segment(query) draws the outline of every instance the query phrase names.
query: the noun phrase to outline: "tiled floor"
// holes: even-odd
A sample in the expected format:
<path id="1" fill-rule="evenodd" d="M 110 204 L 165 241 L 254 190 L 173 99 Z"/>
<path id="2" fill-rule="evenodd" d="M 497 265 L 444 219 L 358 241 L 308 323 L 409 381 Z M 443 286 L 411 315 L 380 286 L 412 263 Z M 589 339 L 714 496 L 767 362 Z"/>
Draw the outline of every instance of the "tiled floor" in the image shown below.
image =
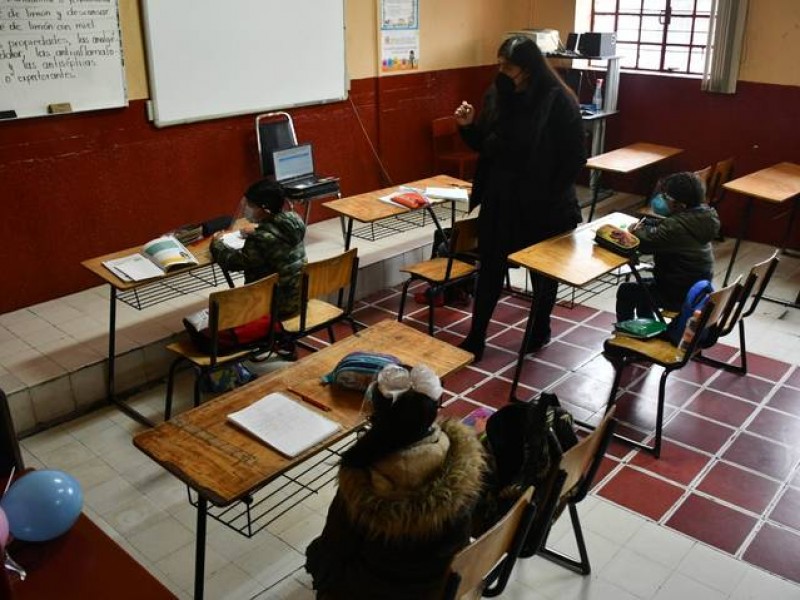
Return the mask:
<path id="1" fill-rule="evenodd" d="M 592 575 L 584 578 L 538 558 L 521 561 L 503 598 L 549 599 L 564 598 L 652 599 L 693 598 L 800 598 L 800 517 L 800 442 L 797 435 L 800 430 L 800 312 L 764 302 L 747 326 L 752 372 L 743 378 L 694 364 L 670 377 L 665 448 L 660 461 L 616 443 L 609 451 L 592 495 L 579 506 L 593 568 Z M 131 446 L 130 437 L 141 427 L 112 408 L 105 408 L 23 440 L 25 458 L 30 466 L 64 469 L 77 477 L 85 489 L 85 512 L 180 597 L 190 597 L 193 572 L 194 509 L 187 502 L 185 487 Z M 206 587 L 208 598 L 313 598 L 302 568 L 304 547 L 321 529 L 333 489 L 331 485 L 323 493 L 302 503 L 253 539 L 244 538 L 213 522 L 209 525 Z M 557 308 L 554 321 L 554 341 L 527 362 L 521 388 L 531 397 L 543 389 L 553 390 L 583 419 L 603 405 L 610 385 L 611 369 L 598 351 L 613 319 L 613 290 L 608 290 L 572 309 Z M 513 362 L 524 324 L 525 302 L 505 297 L 496 311 L 484 360 L 445 381 L 448 396 L 447 413 L 461 415 L 477 404 L 502 405 L 508 396 Z M 647 426 L 657 374 L 639 369 L 625 384 L 629 401 L 620 403 L 624 419 Z M 367 323 L 395 316 L 399 298 L 395 287 L 371 295 L 359 305 L 358 318 Z M 458 341 L 468 327 L 469 317 L 463 308 L 438 309 L 441 339 Z M 792 299 L 798 287 L 798 260 L 785 259 L 769 292 Z M 163 386 L 136 396 L 137 408 L 158 415 L 163 407 Z M 747 243 L 738 263 L 746 266 L 767 255 L 769 248 Z M 560 549 L 572 547 L 568 524 L 559 521 L 550 540 Z M 426 312 L 411 301 L 409 321 L 423 328 Z M 722 353 L 734 356 L 736 339 L 724 339 Z M 729 242 L 718 249 L 720 270 L 724 267 Z"/>

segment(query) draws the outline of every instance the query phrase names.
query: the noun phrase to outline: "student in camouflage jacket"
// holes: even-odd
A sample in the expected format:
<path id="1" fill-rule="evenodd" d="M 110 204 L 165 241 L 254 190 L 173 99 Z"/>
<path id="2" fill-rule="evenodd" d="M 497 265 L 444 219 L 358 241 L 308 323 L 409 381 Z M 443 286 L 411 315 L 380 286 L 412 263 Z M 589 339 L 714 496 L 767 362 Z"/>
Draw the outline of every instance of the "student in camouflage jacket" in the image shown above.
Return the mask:
<path id="1" fill-rule="evenodd" d="M 285 199 L 284 191 L 278 183 L 263 179 L 249 187 L 243 196 L 246 201 L 245 214 L 253 221 L 240 229 L 245 241 L 242 250 L 236 250 L 226 246 L 218 236 L 212 242 L 211 253 L 217 263 L 226 270 L 244 272 L 246 284 L 275 273 L 279 276 L 276 298 L 277 318 L 283 320 L 299 313 L 303 264 L 307 261 L 303 240 L 307 226 L 294 211 L 282 212 Z"/>

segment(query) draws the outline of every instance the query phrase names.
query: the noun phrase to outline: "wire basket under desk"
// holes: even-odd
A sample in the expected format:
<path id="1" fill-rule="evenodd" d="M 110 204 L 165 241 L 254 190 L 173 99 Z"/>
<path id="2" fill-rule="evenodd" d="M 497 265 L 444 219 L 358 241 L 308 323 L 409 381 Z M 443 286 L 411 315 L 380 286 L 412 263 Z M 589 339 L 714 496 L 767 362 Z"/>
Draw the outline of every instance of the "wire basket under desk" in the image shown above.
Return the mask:
<path id="1" fill-rule="evenodd" d="M 417 210 L 359 226 L 354 228 L 352 233 L 353 237 L 371 241 L 382 239 L 401 233 L 433 224 L 433 220 L 427 210 Z M 441 223 L 451 220 L 452 210 L 448 203 L 441 203 L 431 207 L 437 219 Z M 468 212 L 456 207 L 456 215 L 462 215 Z"/>

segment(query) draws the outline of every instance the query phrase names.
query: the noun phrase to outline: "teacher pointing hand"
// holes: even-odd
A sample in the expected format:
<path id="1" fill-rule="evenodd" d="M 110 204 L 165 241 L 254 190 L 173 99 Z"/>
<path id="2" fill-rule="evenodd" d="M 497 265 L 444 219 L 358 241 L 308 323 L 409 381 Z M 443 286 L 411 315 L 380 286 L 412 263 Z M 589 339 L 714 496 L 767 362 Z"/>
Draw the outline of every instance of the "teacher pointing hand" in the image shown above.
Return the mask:
<path id="1" fill-rule="evenodd" d="M 586 161 L 583 126 L 576 98 L 549 65 L 534 42 L 523 36 L 513 36 L 503 42 L 498 51 L 498 70 L 494 83 L 486 93 L 481 113 L 475 118 L 475 107 L 464 101 L 454 112 L 463 140 L 479 154 L 469 209 L 481 205 L 478 223 L 479 272 L 470 331 L 460 347 L 472 352 L 479 361 L 484 351 L 487 328 L 501 292 L 508 254 L 574 228 L 582 220 L 575 193 L 574 181 Z M 557 282 L 531 272 L 535 298 L 531 341 L 525 351 L 536 351 L 550 341 L 550 316 L 556 300 Z"/>

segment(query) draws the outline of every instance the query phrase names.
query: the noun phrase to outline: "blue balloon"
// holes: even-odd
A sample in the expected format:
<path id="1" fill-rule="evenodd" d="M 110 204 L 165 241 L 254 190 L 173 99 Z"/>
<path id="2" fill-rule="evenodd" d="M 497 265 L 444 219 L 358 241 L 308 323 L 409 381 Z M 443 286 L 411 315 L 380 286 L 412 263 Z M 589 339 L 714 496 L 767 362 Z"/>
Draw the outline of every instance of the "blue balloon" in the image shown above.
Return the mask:
<path id="1" fill-rule="evenodd" d="M 42 470 L 28 473 L 16 481 L 8 490 L 0 503 L 8 519 L 11 532 L 15 538 L 26 541 L 37 542 L 46 541 L 62 535 L 74 524 L 81 512 L 83 501 L 83 492 L 77 480 L 65 472 L 54 470 Z"/>

